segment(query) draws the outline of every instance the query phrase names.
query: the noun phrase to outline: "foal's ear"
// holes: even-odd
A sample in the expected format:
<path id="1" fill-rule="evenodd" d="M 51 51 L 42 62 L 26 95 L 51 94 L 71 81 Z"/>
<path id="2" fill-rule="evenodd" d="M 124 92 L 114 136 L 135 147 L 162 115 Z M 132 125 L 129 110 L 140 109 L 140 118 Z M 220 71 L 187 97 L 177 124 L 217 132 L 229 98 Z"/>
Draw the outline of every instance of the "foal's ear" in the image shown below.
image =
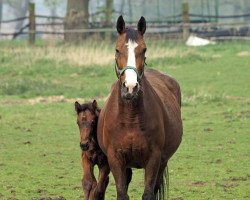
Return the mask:
<path id="1" fill-rule="evenodd" d="M 97 109 L 98 105 L 97 106 L 97 102 L 98 101 L 94 100 L 93 99 L 92 106 L 94 110 Z"/>
<path id="2" fill-rule="evenodd" d="M 117 27 L 117 31 L 120 35 L 121 34 L 125 32 L 125 22 L 121 14 L 117 20 L 116 29 Z"/>
<path id="3" fill-rule="evenodd" d="M 99 110 L 97 102 L 95 99 L 92 103 L 92 106 L 96 115 L 99 116 L 100 112 L 100 108 Z"/>
<path id="4" fill-rule="evenodd" d="M 146 29 L 146 21 L 144 17 L 142 15 L 140 19 L 141 20 L 139 20 L 137 25 L 137 29 L 141 34 L 142 35 L 145 33 Z"/>
<path id="5" fill-rule="evenodd" d="M 75 105 L 75 110 L 77 113 L 78 115 L 81 109 L 81 106 L 76 100 Z"/>

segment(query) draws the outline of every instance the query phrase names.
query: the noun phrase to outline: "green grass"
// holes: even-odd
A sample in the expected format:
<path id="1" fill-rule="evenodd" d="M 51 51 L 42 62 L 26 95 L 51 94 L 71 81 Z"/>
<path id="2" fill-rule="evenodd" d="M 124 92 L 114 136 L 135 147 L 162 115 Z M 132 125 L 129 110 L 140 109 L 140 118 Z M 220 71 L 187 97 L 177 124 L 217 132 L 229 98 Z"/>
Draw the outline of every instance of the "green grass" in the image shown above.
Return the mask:
<path id="1" fill-rule="evenodd" d="M 93 45 L 90 43 L 75 47 L 61 45 L 51 46 L 42 43 L 35 47 L 31 48 L 20 42 L 16 43 L 4 42 L 0 44 L 0 196 L 0 200 L 15 199 L 58 199 L 60 196 L 70 200 L 82 199 L 80 154 L 78 129 L 75 122 L 76 118 L 73 106 L 74 101 L 79 98 L 91 100 L 96 98 L 102 106 L 112 84 L 116 79 L 113 67 L 113 58 L 114 46 L 110 44 Z M 147 60 L 148 68 L 154 68 L 170 74 L 178 80 L 181 86 L 183 97 L 182 115 L 184 126 L 184 134 L 182 144 L 169 163 L 170 185 L 170 199 L 175 200 L 188 199 L 192 200 L 221 199 L 250 199 L 249 184 L 250 172 L 249 168 L 250 118 L 250 83 L 249 79 L 250 69 L 250 43 L 220 43 L 210 46 L 194 48 L 162 42 L 153 42 L 148 45 Z M 143 188 L 143 170 L 134 170 L 132 182 L 129 189 L 130 199 L 135 200 L 141 199 Z M 106 199 L 115 199 L 116 195 L 114 180 L 110 180 Z M 85 62 L 80 60 L 81 56 L 91 57 Z M 56 99 L 61 94 L 61 100 Z M 84 52 L 91 52 L 86 56 Z"/>

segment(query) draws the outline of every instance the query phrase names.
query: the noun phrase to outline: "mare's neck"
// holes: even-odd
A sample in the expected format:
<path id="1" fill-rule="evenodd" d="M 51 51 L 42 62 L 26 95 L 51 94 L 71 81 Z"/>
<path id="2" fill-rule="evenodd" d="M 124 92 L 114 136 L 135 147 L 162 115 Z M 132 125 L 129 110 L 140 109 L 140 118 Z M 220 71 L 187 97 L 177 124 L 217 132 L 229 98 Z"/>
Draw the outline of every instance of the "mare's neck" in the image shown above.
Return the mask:
<path id="1" fill-rule="evenodd" d="M 129 125 L 136 124 L 144 124 L 144 121 L 142 116 L 144 115 L 144 109 L 143 94 L 142 90 L 141 90 L 139 95 L 136 99 L 129 101 L 127 101 L 121 98 L 121 90 L 119 85 L 118 100 L 118 108 L 119 118 L 122 124 L 131 124 Z M 142 89 L 144 88 L 140 88 Z"/>

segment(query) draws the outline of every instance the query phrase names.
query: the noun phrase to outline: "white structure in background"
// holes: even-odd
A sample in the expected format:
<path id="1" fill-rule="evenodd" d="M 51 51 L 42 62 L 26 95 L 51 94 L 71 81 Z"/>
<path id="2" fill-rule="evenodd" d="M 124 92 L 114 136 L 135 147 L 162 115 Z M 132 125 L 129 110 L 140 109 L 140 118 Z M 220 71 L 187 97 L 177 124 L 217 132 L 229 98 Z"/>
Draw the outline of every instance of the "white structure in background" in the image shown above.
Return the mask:
<path id="1" fill-rule="evenodd" d="M 216 44 L 214 43 L 216 42 L 212 41 L 206 39 L 200 38 L 196 36 L 191 34 L 187 40 L 186 43 L 187 46 L 204 46 L 210 44 Z"/>

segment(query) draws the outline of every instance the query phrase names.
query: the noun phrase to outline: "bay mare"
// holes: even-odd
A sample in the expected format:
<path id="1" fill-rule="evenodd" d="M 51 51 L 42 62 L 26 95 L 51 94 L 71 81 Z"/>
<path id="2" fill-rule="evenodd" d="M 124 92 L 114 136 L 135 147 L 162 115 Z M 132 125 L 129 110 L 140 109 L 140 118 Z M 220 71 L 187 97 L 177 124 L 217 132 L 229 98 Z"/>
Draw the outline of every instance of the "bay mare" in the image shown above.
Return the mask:
<path id="1" fill-rule="evenodd" d="M 140 19 L 137 26 L 137 30 L 125 27 L 125 22 L 122 16 L 119 16 L 116 27 L 118 34 L 115 56 L 115 73 L 119 79 L 112 85 L 111 93 L 100 114 L 98 122 L 98 141 L 101 148 L 107 156 L 110 168 L 115 180 L 118 200 L 128 200 L 128 185 L 131 180 L 132 173 L 131 168 L 141 168 L 145 169 L 143 200 L 165 199 L 164 188 L 164 175 L 168 161 L 178 148 L 181 142 L 183 132 L 180 107 L 181 105 L 181 98 L 180 87 L 176 80 L 169 76 L 152 69 L 144 70 L 145 56 L 147 48 L 143 36 L 146 30 L 146 21 L 144 17 Z"/>

